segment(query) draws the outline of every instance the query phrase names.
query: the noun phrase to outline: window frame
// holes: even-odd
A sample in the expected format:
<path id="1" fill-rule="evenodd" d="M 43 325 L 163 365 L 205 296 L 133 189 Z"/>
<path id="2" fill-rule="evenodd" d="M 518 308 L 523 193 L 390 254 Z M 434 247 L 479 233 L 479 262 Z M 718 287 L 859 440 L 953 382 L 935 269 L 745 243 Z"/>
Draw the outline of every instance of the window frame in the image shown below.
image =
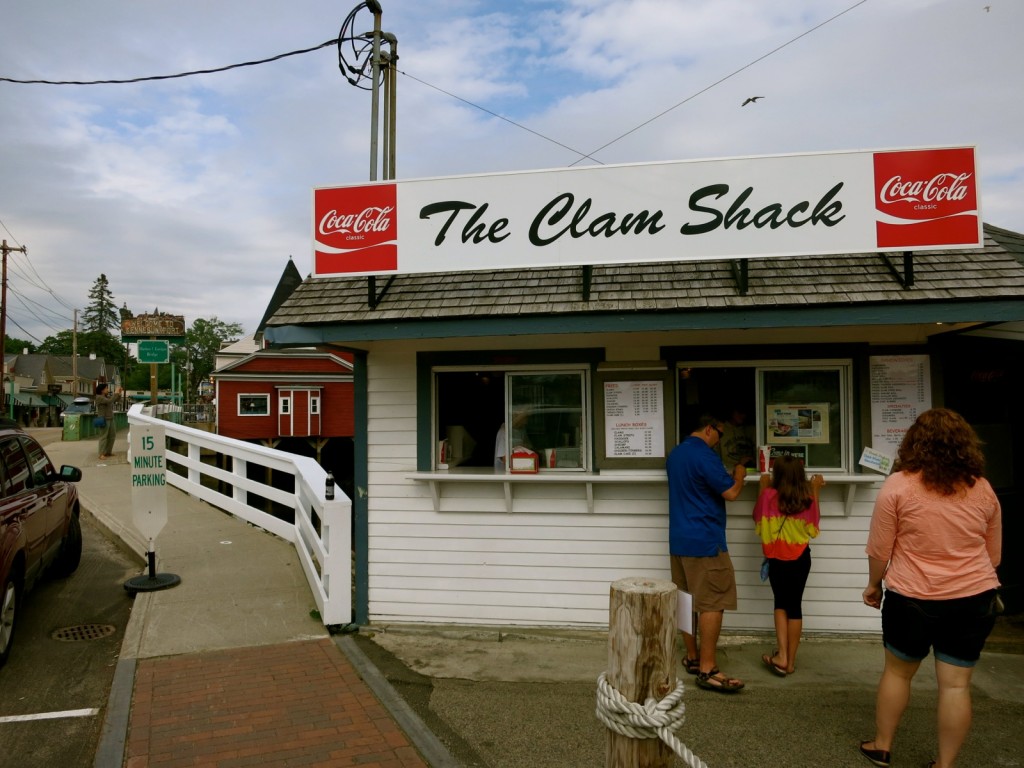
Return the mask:
<path id="1" fill-rule="evenodd" d="M 266 417 L 271 415 L 270 410 L 270 395 L 267 393 L 239 393 L 237 396 L 237 412 L 239 417 Z M 243 400 L 246 398 L 254 400 L 262 399 L 264 403 L 264 412 L 260 413 L 252 412 L 245 412 L 243 409 Z"/>
<path id="2" fill-rule="evenodd" d="M 768 445 L 766 408 L 770 404 L 765 401 L 764 374 L 768 372 L 790 371 L 801 372 L 835 372 L 838 376 L 839 396 L 838 408 L 841 433 L 838 443 L 840 455 L 839 463 L 835 465 L 808 464 L 807 469 L 811 471 L 840 474 L 851 474 L 856 470 L 855 461 L 855 390 L 854 386 L 856 362 L 853 358 L 799 358 L 782 360 L 760 359 L 691 359 L 676 361 L 675 366 L 675 377 L 678 384 L 680 370 L 689 369 L 712 368 L 744 368 L 753 369 L 755 393 L 755 442 L 757 446 Z M 683 392 L 677 385 L 675 393 L 677 412 Z M 679 435 L 677 442 L 682 440 L 686 435 Z"/>
<path id="3" fill-rule="evenodd" d="M 441 426 L 438 422 L 438 376 L 447 373 L 490 372 L 501 373 L 504 379 L 504 412 L 507 423 L 511 410 L 511 396 L 508 384 L 509 376 L 537 374 L 562 374 L 579 375 L 581 406 L 580 467 L 543 467 L 543 456 L 538 456 L 540 473 L 588 473 L 593 471 L 592 445 L 593 441 L 593 408 L 591 394 L 592 365 L 588 362 L 567 362 L 563 363 L 470 364 L 438 365 L 430 366 L 430 440 L 429 471 L 437 471 L 440 467 L 438 448 L 441 439 L 440 430 Z M 509 433 L 506 432 L 506 452 L 510 449 Z M 492 467 L 488 474 L 499 474 Z M 483 472 L 484 467 L 473 468 Z"/>

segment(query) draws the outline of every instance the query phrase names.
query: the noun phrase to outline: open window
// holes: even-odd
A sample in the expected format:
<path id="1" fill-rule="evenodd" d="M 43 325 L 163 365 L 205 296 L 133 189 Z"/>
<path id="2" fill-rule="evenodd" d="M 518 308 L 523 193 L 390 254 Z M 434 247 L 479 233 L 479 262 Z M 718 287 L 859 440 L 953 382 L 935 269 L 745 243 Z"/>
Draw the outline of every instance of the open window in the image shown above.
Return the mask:
<path id="1" fill-rule="evenodd" d="M 726 429 L 718 448 L 727 467 L 741 463 L 755 468 L 757 446 L 769 446 L 775 455 L 785 453 L 802 458 L 809 470 L 850 473 L 852 469 L 852 363 L 848 360 L 800 360 L 796 361 L 766 361 L 688 362 L 677 367 L 679 430 L 680 439 L 692 432 L 699 416 L 704 413 L 714 414 L 723 420 Z"/>
<path id="2" fill-rule="evenodd" d="M 582 471 L 589 467 L 589 413 L 587 401 L 588 367 L 574 368 L 514 368 L 434 369 L 434 467 L 439 468 L 477 469 L 506 472 L 513 454 L 536 457 L 538 471 Z"/>

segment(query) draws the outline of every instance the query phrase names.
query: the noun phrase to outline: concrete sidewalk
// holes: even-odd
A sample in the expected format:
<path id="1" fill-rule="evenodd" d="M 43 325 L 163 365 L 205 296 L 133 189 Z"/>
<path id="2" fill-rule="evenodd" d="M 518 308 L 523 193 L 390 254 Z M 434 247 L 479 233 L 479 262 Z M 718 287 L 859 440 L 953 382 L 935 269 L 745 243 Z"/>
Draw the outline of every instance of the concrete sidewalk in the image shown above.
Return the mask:
<path id="1" fill-rule="evenodd" d="M 365 766 L 386 768 L 442 764 L 451 759 L 413 714 L 382 705 L 390 689 L 348 638 L 331 638 L 317 616 L 315 603 L 292 545 L 169 486 L 167 524 L 156 538 L 157 572 L 179 575 L 182 583 L 169 589 L 124 597 L 134 602 L 114 678 L 95 768 L 206 766 Z M 113 459 L 98 461 L 96 441 L 61 442 L 58 430 L 33 430 L 56 465 L 72 464 L 84 470 L 79 487 L 82 508 L 138 558 L 144 574 L 147 546 L 133 526 L 126 432 L 118 435 Z M 384 687 L 383 693 L 374 694 L 372 681 Z"/>
<path id="2" fill-rule="evenodd" d="M 96 767 L 350 765 L 515 768 L 594 768 L 605 764 L 606 729 L 594 718 L 596 678 L 607 666 L 606 632 L 472 627 L 370 626 L 351 636 L 330 637 L 312 613 L 315 605 L 292 546 L 169 487 L 169 522 L 156 541 L 159 571 L 181 576 L 180 586 L 136 596 L 113 687 Z M 771 637 L 730 635 L 723 638 L 719 666 L 746 681 L 747 689 L 733 696 L 699 690 L 685 674 L 687 719 L 676 735 L 710 766 L 866 766 L 855 745 L 872 735 L 874 698 L 882 661 L 878 639 L 808 637 L 802 645 L 796 674 L 779 679 L 761 665 L 760 654 L 771 650 Z M 974 675 L 974 727 L 958 764 L 962 766 L 1024 766 L 1024 654 L 986 651 Z M 82 467 L 82 507 L 142 559 L 147 546 L 133 528 L 125 434 L 120 434 L 113 460 L 97 461 L 95 441 L 47 443 L 53 461 Z M 896 766 L 923 765 L 935 755 L 935 677 L 929 661 L 920 671 L 894 753 Z M 1020 627 L 991 647 L 1020 651 Z"/>

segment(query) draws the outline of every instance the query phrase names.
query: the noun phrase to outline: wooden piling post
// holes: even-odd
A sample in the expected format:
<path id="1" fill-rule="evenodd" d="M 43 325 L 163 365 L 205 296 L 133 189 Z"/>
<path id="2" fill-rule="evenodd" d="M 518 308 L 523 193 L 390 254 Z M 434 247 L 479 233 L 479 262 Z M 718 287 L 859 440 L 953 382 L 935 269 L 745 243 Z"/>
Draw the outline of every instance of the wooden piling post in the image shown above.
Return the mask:
<path id="1" fill-rule="evenodd" d="M 611 584 L 608 650 L 608 683 L 630 702 L 642 703 L 652 697 L 659 701 L 676 689 L 675 639 L 676 631 L 677 587 L 670 581 L 628 576 Z M 634 739 L 608 730 L 606 768 L 670 768 L 674 753 L 661 739 Z"/>

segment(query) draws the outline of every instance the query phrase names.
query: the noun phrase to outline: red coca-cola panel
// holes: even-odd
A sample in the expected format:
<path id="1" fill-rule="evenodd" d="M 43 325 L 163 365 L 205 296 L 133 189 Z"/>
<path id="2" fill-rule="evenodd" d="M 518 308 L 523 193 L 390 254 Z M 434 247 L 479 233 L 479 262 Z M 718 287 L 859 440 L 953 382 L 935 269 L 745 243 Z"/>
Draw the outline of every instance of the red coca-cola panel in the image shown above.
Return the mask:
<path id="1" fill-rule="evenodd" d="M 916 247 L 975 244 L 979 242 L 979 219 L 977 181 L 974 152 L 971 148 L 900 151 L 874 154 L 874 177 L 876 200 L 876 230 L 878 247 Z"/>
<path id="2" fill-rule="evenodd" d="M 314 189 L 314 211 L 315 239 L 314 272 L 318 275 L 397 271 L 397 188 L 394 183 L 356 187 Z"/>

